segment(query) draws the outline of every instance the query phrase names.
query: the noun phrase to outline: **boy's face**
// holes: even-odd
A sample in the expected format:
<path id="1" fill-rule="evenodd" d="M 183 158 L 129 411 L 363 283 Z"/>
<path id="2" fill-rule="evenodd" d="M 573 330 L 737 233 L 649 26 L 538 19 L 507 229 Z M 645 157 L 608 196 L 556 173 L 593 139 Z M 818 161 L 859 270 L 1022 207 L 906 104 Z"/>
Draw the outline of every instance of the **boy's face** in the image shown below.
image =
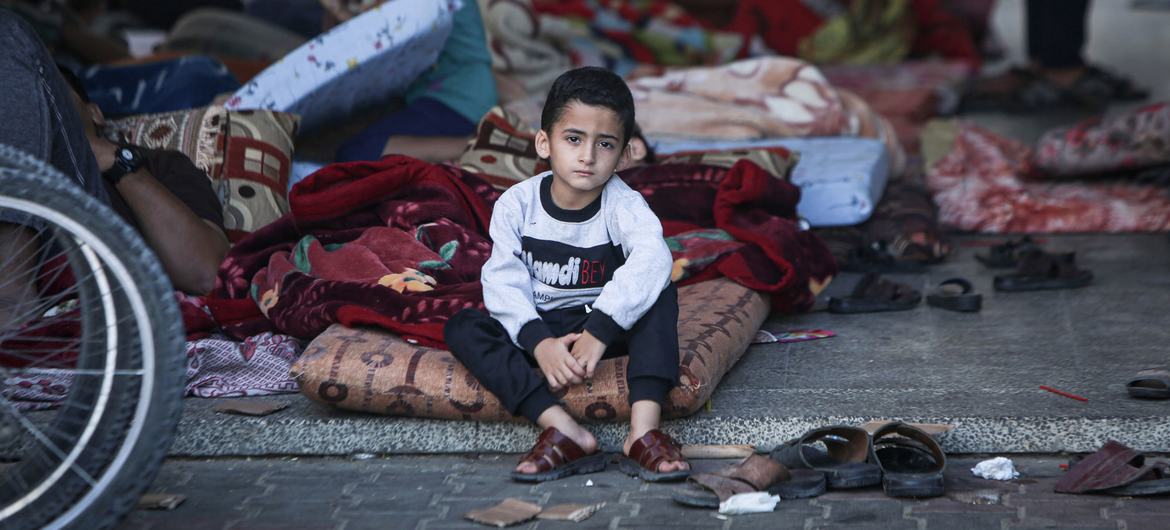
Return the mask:
<path id="1" fill-rule="evenodd" d="M 555 179 L 573 191 L 584 193 L 594 192 L 606 184 L 616 168 L 626 155 L 622 125 L 616 112 L 604 107 L 592 106 L 575 101 L 567 106 L 558 121 L 553 124 L 552 131 L 541 130 L 536 134 L 535 145 L 538 155 L 548 159 Z"/>

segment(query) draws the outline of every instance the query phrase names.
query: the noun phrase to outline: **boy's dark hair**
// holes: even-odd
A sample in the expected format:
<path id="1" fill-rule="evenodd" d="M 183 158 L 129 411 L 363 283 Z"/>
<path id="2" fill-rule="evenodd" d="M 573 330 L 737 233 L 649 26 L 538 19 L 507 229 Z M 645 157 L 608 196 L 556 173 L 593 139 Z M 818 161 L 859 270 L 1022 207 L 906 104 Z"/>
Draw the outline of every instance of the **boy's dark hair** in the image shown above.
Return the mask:
<path id="1" fill-rule="evenodd" d="M 627 85 L 621 77 L 609 70 L 598 67 L 581 67 L 564 73 L 555 80 L 548 94 L 541 116 L 541 128 L 547 133 L 551 134 L 553 126 L 561 117 L 566 107 L 572 102 L 577 101 L 587 105 L 607 108 L 615 112 L 618 116 L 623 128 L 623 148 L 632 136 L 635 126 L 635 113 L 632 95 Z"/>
<path id="2" fill-rule="evenodd" d="M 61 75 L 66 82 L 80 98 L 85 103 L 90 103 L 91 101 L 80 78 L 69 69 L 59 64 L 56 64 Z"/>

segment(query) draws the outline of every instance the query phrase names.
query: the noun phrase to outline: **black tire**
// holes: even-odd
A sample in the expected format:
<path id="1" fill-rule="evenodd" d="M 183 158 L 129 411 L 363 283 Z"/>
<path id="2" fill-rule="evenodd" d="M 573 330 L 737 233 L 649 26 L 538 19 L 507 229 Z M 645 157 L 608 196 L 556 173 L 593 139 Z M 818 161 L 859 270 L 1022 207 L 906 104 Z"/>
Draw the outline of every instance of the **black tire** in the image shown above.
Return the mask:
<path id="1" fill-rule="evenodd" d="M 83 446 L 70 466 L 62 466 L 64 451 L 55 453 L 26 435 L 19 460 L 0 469 L 0 528 L 111 528 L 134 507 L 139 496 L 153 481 L 165 457 L 181 415 L 184 376 L 183 327 L 171 285 L 157 259 L 138 234 L 107 207 L 51 167 L 19 151 L 0 144 L 0 211 L 14 211 L 33 203 L 44 209 L 32 214 L 30 225 L 63 226 L 42 215 L 50 211 L 77 224 L 63 229 L 86 246 L 65 243 L 64 253 L 72 267 L 85 256 L 95 274 L 88 279 L 78 275 L 82 335 L 76 368 L 102 373 L 76 375 L 63 404 L 55 411 L 44 432 L 53 444 Z M 32 495 L 38 484 L 49 484 L 42 493 Z M 56 480 L 48 480 L 54 470 L 65 469 Z M 1 408 L 10 410 L 7 398 L 0 397 Z M 111 358 L 118 373 L 109 372 Z"/>

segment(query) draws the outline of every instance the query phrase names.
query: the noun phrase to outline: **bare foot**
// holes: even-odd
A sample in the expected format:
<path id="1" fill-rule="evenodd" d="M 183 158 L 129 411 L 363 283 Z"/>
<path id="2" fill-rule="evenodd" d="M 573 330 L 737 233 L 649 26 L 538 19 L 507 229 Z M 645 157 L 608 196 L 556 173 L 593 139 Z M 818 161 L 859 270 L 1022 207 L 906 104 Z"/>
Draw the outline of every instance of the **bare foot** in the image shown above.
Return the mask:
<path id="1" fill-rule="evenodd" d="M 598 449 L 598 444 L 594 436 L 587 430 L 581 426 L 559 406 L 553 406 L 548 409 L 538 418 L 537 423 L 542 428 L 554 427 L 564 435 L 572 440 L 587 454 L 593 454 Z M 535 462 L 520 462 L 514 470 L 522 474 L 533 474 L 539 470 Z"/>

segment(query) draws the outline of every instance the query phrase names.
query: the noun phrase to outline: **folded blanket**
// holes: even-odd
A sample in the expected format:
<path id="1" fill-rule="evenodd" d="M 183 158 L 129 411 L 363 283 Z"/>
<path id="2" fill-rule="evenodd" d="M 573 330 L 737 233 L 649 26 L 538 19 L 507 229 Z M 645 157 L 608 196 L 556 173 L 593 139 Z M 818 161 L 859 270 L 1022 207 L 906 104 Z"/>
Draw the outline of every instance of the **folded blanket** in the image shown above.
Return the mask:
<path id="1" fill-rule="evenodd" d="M 833 87 L 815 66 L 797 59 L 782 57 L 770 57 L 741 61 L 718 67 L 690 68 L 671 72 L 659 77 L 640 78 L 629 83 L 637 107 L 638 121 L 645 134 L 652 137 L 738 140 L 775 137 L 858 136 L 880 139 L 886 145 L 897 172 L 904 166 L 904 156 L 892 124 L 874 111 L 858 96 Z"/>
<path id="2" fill-rule="evenodd" d="M 403 156 L 388 156 L 379 161 L 328 165 L 295 187 L 290 197 L 293 212 L 235 245 L 220 268 L 218 286 L 208 305 L 223 329 L 238 337 L 273 331 L 309 339 L 334 323 L 381 326 L 419 343 L 442 346 L 442 328 L 448 317 L 464 307 L 483 307 L 479 272 L 491 249 L 487 231 L 492 204 L 500 193 L 485 181 L 454 167 L 433 165 Z M 622 173 L 626 182 L 643 193 L 667 227 L 676 263 L 675 279 L 698 281 L 722 274 L 752 289 L 772 293 L 776 310 L 803 311 L 835 272 L 835 263 L 819 239 L 800 229 L 794 213 L 800 190 L 746 161 L 727 169 L 672 165 L 672 171 Z"/>

